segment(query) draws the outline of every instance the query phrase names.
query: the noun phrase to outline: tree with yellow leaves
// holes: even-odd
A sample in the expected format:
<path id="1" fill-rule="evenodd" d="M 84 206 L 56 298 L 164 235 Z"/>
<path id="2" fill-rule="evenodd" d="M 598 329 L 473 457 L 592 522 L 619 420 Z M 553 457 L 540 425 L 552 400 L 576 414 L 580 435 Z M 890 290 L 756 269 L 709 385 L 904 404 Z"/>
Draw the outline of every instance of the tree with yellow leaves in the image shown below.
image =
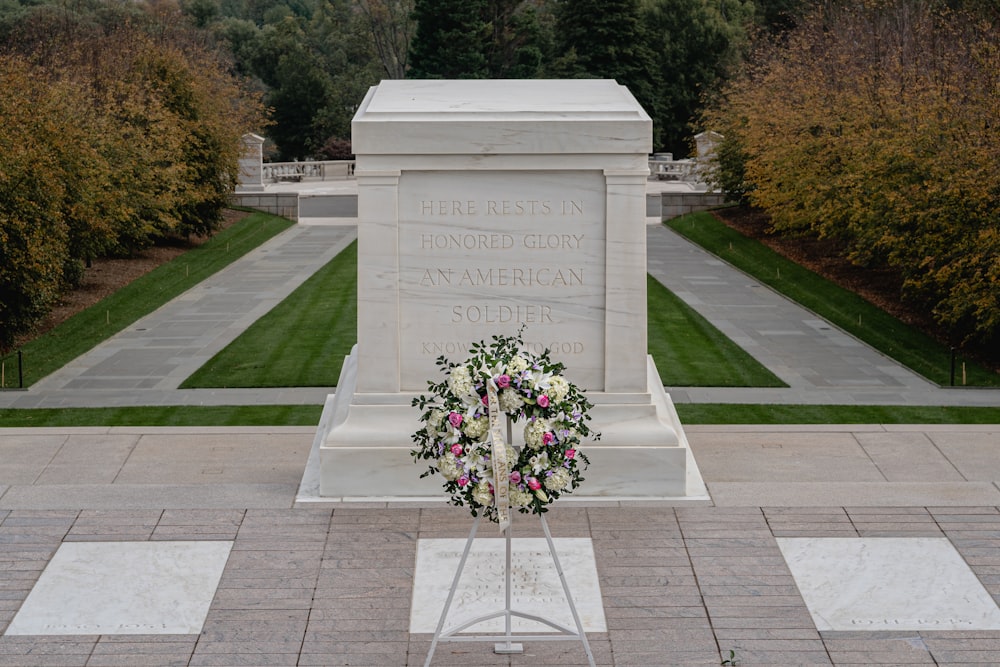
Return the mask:
<path id="1" fill-rule="evenodd" d="M 781 42 L 761 49 L 741 77 L 731 82 L 720 102 L 705 115 L 706 124 L 727 134 L 722 154 L 730 157 L 718 179 L 770 214 L 776 232 L 788 234 L 810 234 L 844 241 L 850 260 L 862 265 L 890 265 L 903 273 L 903 298 L 927 308 L 956 344 L 976 345 L 987 350 L 1000 342 L 1000 87 L 995 74 L 1000 70 L 1000 30 L 984 16 L 948 10 L 943 3 L 926 0 L 869 0 L 848 5 L 829 3 L 804 21 Z"/>

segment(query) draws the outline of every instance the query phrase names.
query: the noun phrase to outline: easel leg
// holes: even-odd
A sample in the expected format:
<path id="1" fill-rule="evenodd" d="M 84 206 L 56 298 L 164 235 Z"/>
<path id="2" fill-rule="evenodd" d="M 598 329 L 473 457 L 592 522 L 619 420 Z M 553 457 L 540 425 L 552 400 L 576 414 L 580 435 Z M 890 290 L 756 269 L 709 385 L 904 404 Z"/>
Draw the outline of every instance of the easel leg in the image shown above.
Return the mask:
<path id="1" fill-rule="evenodd" d="M 505 642 L 499 642 L 495 644 L 494 650 L 495 654 L 518 654 L 523 653 L 523 643 L 512 643 L 512 531 L 513 517 L 511 517 L 510 524 L 505 532 L 506 543 L 505 548 L 505 614 Z"/>
<path id="2" fill-rule="evenodd" d="M 575 604 L 555 549 L 553 540 L 545 519 L 544 515 L 540 514 L 539 516 L 552 558 L 554 563 L 576 626 L 579 637 L 584 647 L 590 667 L 595 667 L 595 661 L 585 633 Z"/>
<path id="3" fill-rule="evenodd" d="M 474 521 L 448 595 L 440 617 L 424 667 L 430 667 L 431 662 L 455 594 L 478 528 L 481 517 L 477 516 Z"/>

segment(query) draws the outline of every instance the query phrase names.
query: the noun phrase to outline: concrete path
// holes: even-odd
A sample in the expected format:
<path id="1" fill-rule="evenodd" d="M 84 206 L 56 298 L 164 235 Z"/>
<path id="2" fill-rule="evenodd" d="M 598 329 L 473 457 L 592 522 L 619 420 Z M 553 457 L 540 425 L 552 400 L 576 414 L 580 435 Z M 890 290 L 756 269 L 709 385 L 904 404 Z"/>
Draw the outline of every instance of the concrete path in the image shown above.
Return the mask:
<path id="1" fill-rule="evenodd" d="M 664 225 L 658 224 L 647 227 L 648 271 L 655 278 L 790 386 L 786 389 L 668 387 L 674 402 L 773 403 L 1000 406 L 1000 390 L 938 387 L 788 299 L 700 248 Z"/>
<path id="2" fill-rule="evenodd" d="M 348 218 L 297 225 L 26 391 L 0 391 L 0 407 L 30 408 L 175 405 L 322 404 L 331 388 L 177 390 L 177 385 L 356 238 L 356 228 Z M 650 224 L 647 233 L 648 272 L 788 384 L 788 389 L 667 387 L 675 402 L 1000 406 L 1000 390 L 937 387 L 691 243 L 661 224 Z"/>
<path id="3" fill-rule="evenodd" d="M 323 404 L 330 388 L 291 388 L 265 391 L 213 389 L 203 390 L 177 390 L 180 383 L 280 302 L 356 238 L 356 225 L 296 225 L 46 378 L 24 392 L 0 392 L 0 407 L 30 408 L 41 407 L 88 407 L 150 405 L 224 405 L 260 403 Z"/>
<path id="4" fill-rule="evenodd" d="M 0 442 L 0 664 L 21 667 L 347 665 L 394 667 L 423 664 L 432 636 L 411 630 L 418 548 L 428 540 L 465 538 L 471 522 L 467 512 L 441 503 L 295 504 L 296 491 L 313 435 L 310 428 L 88 429 L 8 429 Z M 1000 663 L 1000 628 L 963 610 L 969 596 L 949 583 L 963 572 L 992 600 L 1000 599 L 1000 470 L 996 426 L 890 427 L 693 427 L 686 432 L 715 503 L 704 505 L 560 501 L 547 517 L 555 538 L 584 538 L 592 547 L 600 594 L 585 601 L 603 611 L 607 630 L 587 632 L 598 665 L 642 667 L 717 665 L 733 651 L 740 665 L 979 665 Z M 58 571 L 53 556 L 72 547 L 101 544 L 104 550 L 170 544 L 182 550 L 205 540 L 231 548 L 198 626 L 201 632 L 159 634 L 154 626 L 135 634 L 149 610 L 141 605 L 120 610 L 119 623 L 100 632 L 66 622 L 46 634 L 7 634 L 45 571 Z M 811 571 L 785 553 L 789 545 L 869 548 L 896 539 L 890 569 L 916 572 L 893 591 L 893 597 L 931 595 L 923 611 L 882 610 L 875 587 L 855 602 L 848 593 L 862 580 L 880 581 L 878 570 L 840 579 L 853 621 L 831 626 L 802 586 L 850 559 L 828 557 Z M 439 645 L 434 665 L 586 665 L 580 643 L 525 641 L 523 655 L 496 655 L 487 643 Z M 953 550 L 959 560 L 943 567 L 923 569 L 926 544 Z M 144 561 L 121 563 L 123 586 L 147 576 Z M 81 602 L 68 594 L 42 609 L 56 618 Z M 515 538 L 542 536 L 534 520 L 517 515 Z M 85 581 L 89 572 L 82 564 L 73 579 Z"/>

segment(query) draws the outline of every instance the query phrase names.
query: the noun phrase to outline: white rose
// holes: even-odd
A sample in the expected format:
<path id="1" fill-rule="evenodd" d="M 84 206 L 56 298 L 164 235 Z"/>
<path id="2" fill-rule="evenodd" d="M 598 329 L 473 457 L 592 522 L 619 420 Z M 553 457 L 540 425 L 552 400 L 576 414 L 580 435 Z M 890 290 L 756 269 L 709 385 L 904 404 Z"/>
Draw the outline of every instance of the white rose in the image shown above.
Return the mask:
<path id="1" fill-rule="evenodd" d="M 489 420 L 485 417 L 483 417 L 465 420 L 464 428 L 463 428 L 465 435 L 472 439 L 477 440 L 487 433 L 489 426 Z"/>
<path id="2" fill-rule="evenodd" d="M 488 506 L 493 504 L 493 495 L 490 490 L 488 482 L 479 482 L 474 488 L 472 494 L 472 498 L 481 505 Z"/>
<path id="3" fill-rule="evenodd" d="M 471 374 L 466 366 L 457 366 L 450 371 L 448 382 L 448 386 L 450 391 L 457 396 L 466 397 L 473 392 L 473 384 Z"/>
<path id="4" fill-rule="evenodd" d="M 525 426 L 524 433 L 525 443 L 533 449 L 538 450 L 542 445 L 542 437 L 545 432 L 549 431 L 549 425 L 547 421 L 543 419 L 534 419 Z"/>
<path id="5" fill-rule="evenodd" d="M 515 486 L 511 484 L 509 492 L 509 499 L 512 506 L 517 507 L 526 507 L 531 504 L 533 498 L 531 494 L 525 491 L 520 490 Z"/>
<path id="6" fill-rule="evenodd" d="M 518 374 L 529 368 L 529 362 L 519 354 L 511 359 L 508 365 L 509 374 L 512 375 Z"/>
<path id="7" fill-rule="evenodd" d="M 554 491 L 558 491 L 564 489 L 570 484 L 571 478 L 569 471 L 564 468 L 558 468 L 549 476 L 547 476 L 544 482 L 544 486 L 548 489 Z"/>
<path id="8" fill-rule="evenodd" d="M 427 420 L 427 429 L 431 432 L 436 433 L 441 430 L 441 425 L 446 413 L 443 410 L 435 408 L 431 412 Z"/>
<path id="9" fill-rule="evenodd" d="M 499 403 L 500 409 L 504 412 L 512 412 L 518 410 L 523 404 L 523 400 L 516 390 L 512 389 L 505 389 L 500 392 L 499 397 Z"/>
<path id="10" fill-rule="evenodd" d="M 454 481 L 460 476 L 460 472 L 457 459 L 450 451 L 438 460 L 438 468 L 444 478 L 450 481 Z"/>
<path id="11" fill-rule="evenodd" d="M 552 376 L 549 381 L 549 385 L 548 394 L 550 399 L 556 402 L 560 402 L 567 396 L 569 389 L 569 384 L 562 376 Z"/>

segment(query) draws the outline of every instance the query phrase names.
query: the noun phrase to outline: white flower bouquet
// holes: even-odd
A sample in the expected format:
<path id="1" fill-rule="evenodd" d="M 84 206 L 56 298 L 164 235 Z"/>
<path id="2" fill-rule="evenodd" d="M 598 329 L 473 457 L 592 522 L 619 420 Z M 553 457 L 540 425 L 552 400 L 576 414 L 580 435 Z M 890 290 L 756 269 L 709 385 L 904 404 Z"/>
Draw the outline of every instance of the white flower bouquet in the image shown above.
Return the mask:
<path id="1" fill-rule="evenodd" d="M 496 492 L 491 437 L 488 393 L 493 393 L 498 410 L 515 423 L 524 422 L 524 447 L 519 449 L 506 444 L 506 464 L 509 505 L 523 513 L 545 513 L 550 502 L 578 487 L 584 479 L 581 474 L 590 462 L 578 447 L 584 437 L 600 438 L 588 425 L 592 405 L 581 390 L 561 376 L 565 366 L 550 359 L 548 348 L 540 356 L 526 352 L 520 332 L 517 336 L 493 336 L 491 344 L 473 343 L 468 360 L 455 364 L 440 356 L 436 363 L 447 376 L 441 383 L 427 382 L 432 395 L 415 397 L 412 404 L 421 410 L 423 427 L 412 436 L 417 448 L 411 452 L 416 462 L 426 460 L 432 463 L 420 477 L 441 473 L 452 504 L 470 507 L 473 516 L 483 515 L 497 522 Z"/>

